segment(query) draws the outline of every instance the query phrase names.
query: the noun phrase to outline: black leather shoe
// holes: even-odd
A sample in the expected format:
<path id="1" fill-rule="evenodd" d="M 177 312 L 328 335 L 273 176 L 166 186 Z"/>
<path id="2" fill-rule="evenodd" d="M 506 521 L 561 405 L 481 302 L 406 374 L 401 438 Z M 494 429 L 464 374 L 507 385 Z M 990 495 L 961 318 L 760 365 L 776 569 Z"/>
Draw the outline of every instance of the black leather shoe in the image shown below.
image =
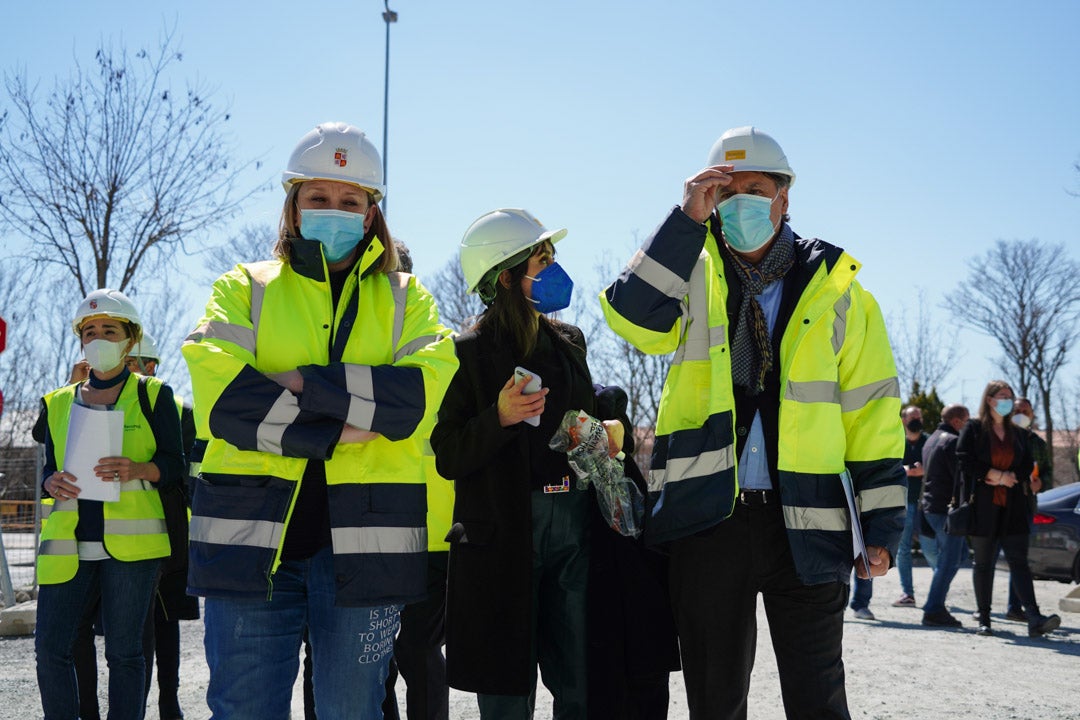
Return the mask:
<path id="1" fill-rule="evenodd" d="M 1061 623 L 1061 618 L 1055 614 L 1048 616 L 1041 616 L 1037 623 L 1029 626 L 1029 637 L 1038 637 L 1053 631 L 1059 627 Z"/>
<path id="2" fill-rule="evenodd" d="M 945 610 L 928 613 L 924 613 L 922 620 L 922 626 L 953 628 L 962 627 L 962 622 Z"/>
<path id="3" fill-rule="evenodd" d="M 1027 622 L 1026 614 L 1022 611 L 1018 610 L 1011 610 L 1006 613 L 1005 618 L 1007 620 L 1021 622 Z"/>
<path id="4" fill-rule="evenodd" d="M 980 624 L 976 632 L 977 635 L 986 637 L 993 636 L 993 632 L 989 624 Z"/>

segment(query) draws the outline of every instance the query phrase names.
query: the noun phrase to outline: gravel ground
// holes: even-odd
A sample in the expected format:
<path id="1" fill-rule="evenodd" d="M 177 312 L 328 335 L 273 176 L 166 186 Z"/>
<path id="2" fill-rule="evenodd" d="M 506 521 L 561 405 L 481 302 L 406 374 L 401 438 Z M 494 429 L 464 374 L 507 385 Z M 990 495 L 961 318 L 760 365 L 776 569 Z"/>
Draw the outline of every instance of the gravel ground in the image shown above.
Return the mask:
<path id="1" fill-rule="evenodd" d="M 974 606 L 970 568 L 959 572 L 949 597 L 950 610 L 965 623 L 961 630 L 923 629 L 920 609 L 890 607 L 900 592 L 896 570 L 875 581 L 875 595 L 871 605 L 877 621 L 855 620 L 849 610 L 845 631 L 845 657 L 848 697 L 853 717 L 892 720 L 932 718 L 995 720 L 1080 718 L 1080 694 L 1077 690 L 1080 673 L 1080 614 L 1062 613 L 1062 627 L 1047 638 L 1028 639 L 1025 625 L 1002 619 L 1007 589 L 1007 572 L 998 571 L 995 586 L 995 638 L 976 637 L 971 616 Z M 32 637 L 0 639 L 0 718 L 14 720 L 42 717 L 35 678 Z M 202 655 L 202 622 L 182 622 L 183 651 L 181 701 L 189 720 L 208 717 L 204 699 L 208 673 Z M 769 642 L 767 623 L 759 602 L 759 658 L 752 677 L 749 718 L 764 720 L 783 717 L 776 666 Z M 1074 587 L 1051 581 L 1036 581 L 1036 593 L 1044 613 L 1058 612 L 1058 601 Z M 464 720 L 478 718 L 474 695 L 451 691 L 451 719 Z M 688 718 L 681 674 L 674 674 L 671 681 L 670 719 Z M 930 582 L 930 569 L 916 566 L 914 573 L 917 599 L 922 600 Z M 540 689 L 536 718 L 551 718 L 551 698 Z M 291 718 L 303 719 L 301 694 L 295 691 Z M 156 720 L 156 688 L 151 691 L 148 720 Z M 404 684 L 398 683 L 399 704 L 404 709 Z"/>

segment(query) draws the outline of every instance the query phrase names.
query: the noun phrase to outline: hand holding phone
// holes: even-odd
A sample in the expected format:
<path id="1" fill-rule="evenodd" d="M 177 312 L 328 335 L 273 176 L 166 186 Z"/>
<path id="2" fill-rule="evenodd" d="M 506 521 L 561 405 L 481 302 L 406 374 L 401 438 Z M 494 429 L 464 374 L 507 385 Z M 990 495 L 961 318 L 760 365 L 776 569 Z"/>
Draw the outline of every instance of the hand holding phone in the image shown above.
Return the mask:
<path id="1" fill-rule="evenodd" d="M 522 395 L 529 395 L 534 394 L 540 391 L 542 387 L 542 382 L 540 377 L 536 374 L 518 365 L 514 371 L 515 383 L 520 382 L 527 376 L 532 376 L 531 380 L 525 386 L 522 391 Z M 523 419 L 525 422 L 535 427 L 539 425 L 540 421 L 540 415 Z"/>

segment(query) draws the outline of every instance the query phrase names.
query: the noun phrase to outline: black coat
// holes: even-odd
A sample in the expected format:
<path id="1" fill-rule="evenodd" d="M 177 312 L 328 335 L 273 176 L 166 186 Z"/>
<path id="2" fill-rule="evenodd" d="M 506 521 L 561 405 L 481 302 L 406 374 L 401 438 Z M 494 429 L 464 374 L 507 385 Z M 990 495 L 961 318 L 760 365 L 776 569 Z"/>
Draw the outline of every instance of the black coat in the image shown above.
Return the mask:
<path id="1" fill-rule="evenodd" d="M 924 513 L 945 514 L 953 498 L 959 496 L 956 486 L 959 475 L 959 467 L 956 449 L 959 433 L 948 423 L 943 421 L 929 438 L 923 447 L 922 464 L 924 468 L 923 489 L 921 508 Z"/>
<path id="2" fill-rule="evenodd" d="M 974 483 L 975 513 L 975 528 L 971 535 L 982 537 L 999 537 L 1029 533 L 1030 505 L 1030 477 L 1034 464 L 1024 432 L 1012 427 L 1013 461 L 1009 469 L 1014 473 L 1018 481 L 1013 487 L 1007 489 L 1006 507 L 1002 508 L 993 504 L 994 486 L 987 485 L 983 480 L 990 469 L 990 438 L 979 421 L 972 418 L 962 430 L 957 445 L 957 452 L 966 492 L 970 492 Z"/>
<path id="3" fill-rule="evenodd" d="M 447 683 L 460 690 L 496 695 L 525 695 L 532 691 L 533 668 L 530 658 L 532 533 L 530 451 L 526 434 L 521 424 L 504 428 L 498 423 L 497 395 L 520 363 L 509 342 L 497 342 L 490 331 L 462 335 L 455 340 L 460 365 L 444 397 L 431 438 L 439 474 L 455 482 L 456 497 L 451 531 L 446 612 Z M 586 360 L 584 335 L 575 327 L 560 324 L 562 340 L 555 343 L 569 384 L 569 408 L 546 406 L 545 413 L 572 409 L 595 413 L 595 396 Z"/>

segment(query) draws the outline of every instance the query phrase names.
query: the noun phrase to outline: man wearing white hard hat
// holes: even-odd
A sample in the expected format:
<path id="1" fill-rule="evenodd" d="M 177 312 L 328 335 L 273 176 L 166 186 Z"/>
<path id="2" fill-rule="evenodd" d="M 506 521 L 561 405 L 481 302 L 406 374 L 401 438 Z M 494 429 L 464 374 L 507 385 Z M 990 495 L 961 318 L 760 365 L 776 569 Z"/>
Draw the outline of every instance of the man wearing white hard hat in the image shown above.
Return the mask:
<path id="1" fill-rule="evenodd" d="M 800 238 L 788 223 L 789 192 L 796 177 L 777 141 L 755 127 L 727 130 L 711 150 L 706 168 L 685 181 L 683 199 L 600 297 L 608 325 L 642 351 L 655 354 L 674 353 L 659 409 L 650 477 L 646 538 L 670 548 L 672 602 L 678 628 L 691 718 L 743 718 L 756 643 L 756 596 L 764 597 L 787 717 L 848 717 L 842 657 L 843 616 L 853 564 L 860 577 L 883 575 L 892 564 L 903 522 L 905 490 L 899 386 L 881 312 L 875 300 L 855 279 L 860 264 L 843 250 L 821 240 Z M 866 555 L 853 562 L 853 524 L 865 539 Z M 852 518 L 844 487 L 851 486 L 858 517 Z"/>

